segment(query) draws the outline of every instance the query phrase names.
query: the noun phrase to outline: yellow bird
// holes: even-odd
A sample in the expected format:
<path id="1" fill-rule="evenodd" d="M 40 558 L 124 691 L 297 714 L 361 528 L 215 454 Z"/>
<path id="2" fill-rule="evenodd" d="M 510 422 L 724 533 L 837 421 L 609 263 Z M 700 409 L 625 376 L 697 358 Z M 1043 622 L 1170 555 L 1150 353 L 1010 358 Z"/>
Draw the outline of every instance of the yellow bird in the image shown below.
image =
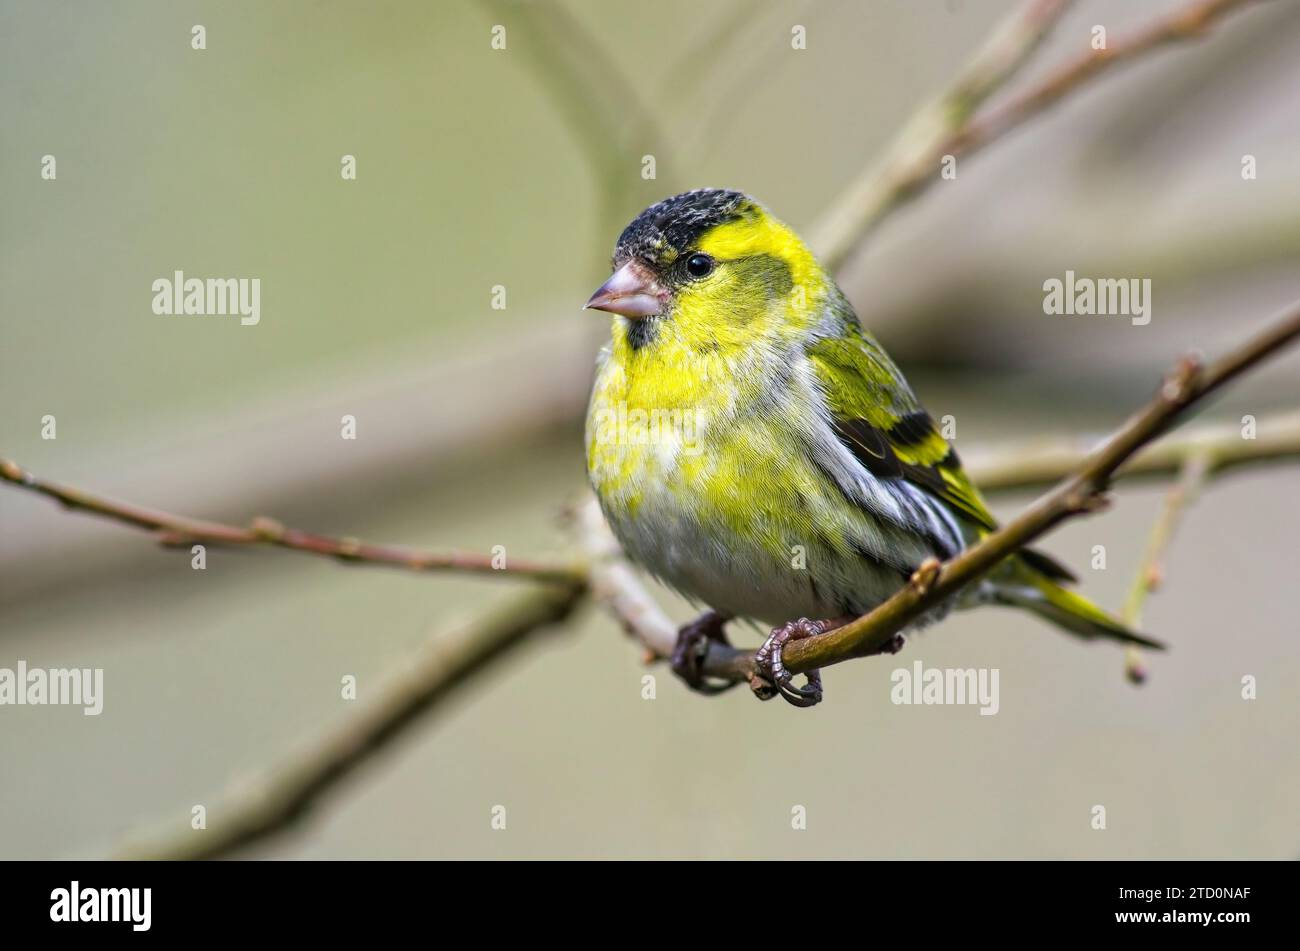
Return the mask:
<path id="1" fill-rule="evenodd" d="M 606 519 L 628 555 L 674 589 L 711 609 L 681 631 L 672 667 L 693 689 L 716 691 L 700 674 L 699 660 L 709 640 L 726 641 L 722 625 L 734 618 L 757 620 L 775 628 L 756 656 L 768 689 L 801 707 L 822 699 L 821 677 L 813 671 L 805 688 L 794 685 L 780 658 L 786 641 L 821 634 L 873 608 L 899 589 L 926 558 L 947 559 L 996 527 L 981 495 L 889 356 L 862 327 L 844 294 L 795 232 L 753 199 L 738 191 L 701 189 L 660 201 L 637 216 L 617 239 L 611 276 L 585 306 L 613 313 L 612 341 L 601 354 L 585 430 L 588 473 Z M 918 627 L 942 618 L 950 608 L 991 602 L 1026 608 L 1077 635 L 1161 648 L 1065 586 L 1074 576 L 1050 557 L 1026 549 L 922 619 Z"/>

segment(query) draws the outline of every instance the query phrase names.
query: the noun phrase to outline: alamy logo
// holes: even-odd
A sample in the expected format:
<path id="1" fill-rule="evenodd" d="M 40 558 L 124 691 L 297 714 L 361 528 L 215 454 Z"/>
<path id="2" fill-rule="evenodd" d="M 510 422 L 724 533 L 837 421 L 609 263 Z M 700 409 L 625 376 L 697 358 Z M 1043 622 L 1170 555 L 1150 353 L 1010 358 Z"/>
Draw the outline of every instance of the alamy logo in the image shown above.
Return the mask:
<path id="1" fill-rule="evenodd" d="M 24 660 L 19 660 L 16 669 L 0 668 L 0 705 L 81 705 L 85 716 L 98 716 L 103 710 L 103 668 L 97 668 L 29 668 Z"/>
<path id="2" fill-rule="evenodd" d="M 241 324 L 247 326 L 257 325 L 260 320 L 260 278 L 185 278 L 183 271 L 175 271 L 172 278 L 160 278 L 153 281 L 152 288 L 154 294 L 152 305 L 153 313 L 157 315 L 190 316 L 239 316 Z"/>
<path id="3" fill-rule="evenodd" d="M 896 668 L 891 675 L 891 701 L 897 705 L 980 705 L 980 716 L 994 716 L 1000 708 L 999 691 L 1000 669 L 925 668 L 918 659 L 911 668 Z"/>
<path id="4" fill-rule="evenodd" d="M 1147 325 L 1151 318 L 1151 278 L 1111 278 L 1097 279 L 1076 277 L 1074 270 L 1067 270 L 1064 279 L 1050 278 L 1043 283 L 1044 298 L 1043 309 L 1045 314 L 1060 315 L 1130 316 L 1133 326 Z"/>
<path id="5" fill-rule="evenodd" d="M 699 413 L 691 409 L 653 409 L 629 408 L 625 402 L 621 402 L 615 407 L 602 408 L 593 415 L 593 437 L 596 445 L 616 445 L 620 446 L 651 445 L 675 449 L 688 456 L 699 456 L 703 451 L 700 441 L 702 426 Z"/>
<path id="6" fill-rule="evenodd" d="M 151 926 L 151 888 L 82 888 L 77 880 L 73 880 L 69 888 L 56 888 L 51 893 L 50 919 L 54 922 L 130 922 L 134 931 L 148 931 Z"/>

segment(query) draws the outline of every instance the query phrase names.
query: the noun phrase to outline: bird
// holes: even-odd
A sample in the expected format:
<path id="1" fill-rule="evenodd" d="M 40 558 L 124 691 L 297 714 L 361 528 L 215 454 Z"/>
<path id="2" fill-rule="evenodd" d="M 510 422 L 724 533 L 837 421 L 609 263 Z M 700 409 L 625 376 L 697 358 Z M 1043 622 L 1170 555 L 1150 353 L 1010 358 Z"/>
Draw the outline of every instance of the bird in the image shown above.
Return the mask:
<path id="1" fill-rule="evenodd" d="M 771 627 L 756 655 L 757 675 L 750 683 L 762 700 L 779 694 L 795 706 L 812 706 L 824 697 L 820 671 L 811 671 L 800 687 L 781 661 L 785 643 L 825 633 L 874 608 L 904 586 L 923 563 L 948 560 L 998 526 L 953 448 L 881 345 L 863 328 L 849 300 L 797 233 L 755 199 L 736 189 L 691 190 L 655 203 L 636 216 L 616 240 L 610 276 L 584 306 L 611 315 L 611 341 L 600 351 L 586 422 L 585 445 L 589 480 L 606 521 L 629 559 L 706 611 L 679 630 L 671 668 L 690 688 L 707 694 L 726 689 L 700 670 L 710 642 L 729 643 L 724 626 L 733 619 Z M 908 635 L 945 617 L 953 609 L 993 603 L 1025 609 L 1075 636 L 1163 648 L 1068 587 L 1077 580 L 1065 566 L 1042 552 L 1024 549 L 934 608 L 878 651 L 899 651 Z"/>

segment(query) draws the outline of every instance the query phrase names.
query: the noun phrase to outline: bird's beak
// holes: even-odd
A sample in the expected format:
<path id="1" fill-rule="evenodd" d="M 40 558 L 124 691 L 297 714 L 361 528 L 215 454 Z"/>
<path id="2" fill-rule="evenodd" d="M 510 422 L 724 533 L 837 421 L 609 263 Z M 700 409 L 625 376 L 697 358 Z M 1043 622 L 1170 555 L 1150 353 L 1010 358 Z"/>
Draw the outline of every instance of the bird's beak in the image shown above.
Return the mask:
<path id="1" fill-rule="evenodd" d="M 635 319 L 659 315 L 667 294 L 656 282 L 648 269 L 637 261 L 630 261 L 613 273 L 609 279 L 595 292 L 587 302 L 584 309 L 596 309 Z"/>

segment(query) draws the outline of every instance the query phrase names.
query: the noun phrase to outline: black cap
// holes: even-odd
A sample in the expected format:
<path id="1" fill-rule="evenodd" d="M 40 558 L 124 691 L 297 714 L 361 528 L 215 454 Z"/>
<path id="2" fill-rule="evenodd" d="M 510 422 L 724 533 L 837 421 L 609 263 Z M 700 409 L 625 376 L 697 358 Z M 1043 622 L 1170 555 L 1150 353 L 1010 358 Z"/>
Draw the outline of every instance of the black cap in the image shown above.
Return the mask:
<path id="1" fill-rule="evenodd" d="M 682 253 L 693 246 L 703 234 L 719 224 L 741 219 L 755 204 L 745 193 L 720 189 L 696 189 L 661 201 L 644 210 L 625 228 L 616 245 L 613 261 L 616 268 L 633 257 L 655 266 L 670 264 Z"/>

